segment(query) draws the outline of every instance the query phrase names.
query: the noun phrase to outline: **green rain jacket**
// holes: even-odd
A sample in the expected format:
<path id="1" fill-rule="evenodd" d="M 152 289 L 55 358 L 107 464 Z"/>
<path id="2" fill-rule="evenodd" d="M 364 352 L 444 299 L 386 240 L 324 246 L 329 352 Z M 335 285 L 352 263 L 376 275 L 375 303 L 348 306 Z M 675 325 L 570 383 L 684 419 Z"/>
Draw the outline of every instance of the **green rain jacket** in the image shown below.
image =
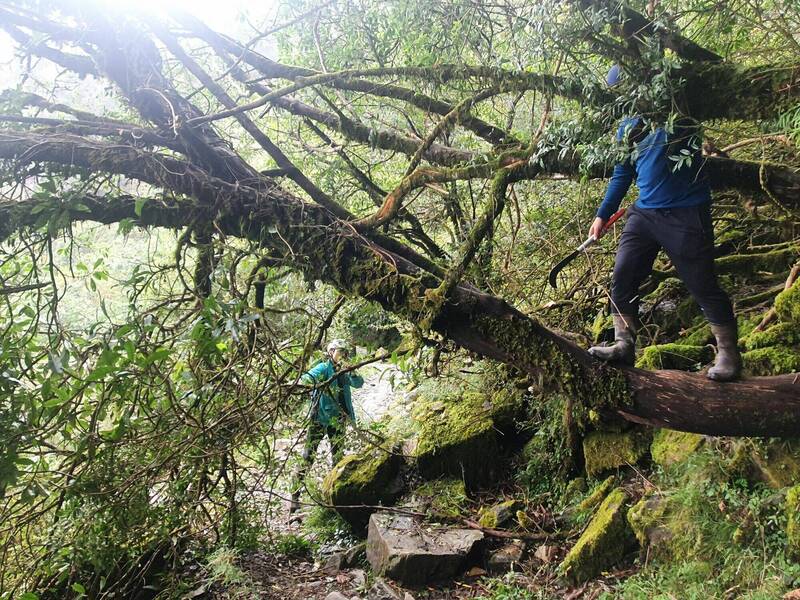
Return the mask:
<path id="1" fill-rule="evenodd" d="M 312 394 L 312 412 L 311 417 L 321 425 L 328 426 L 344 413 L 350 419 L 355 420 L 355 416 L 351 396 L 351 387 L 360 388 L 363 384 L 363 378 L 359 375 L 352 373 L 344 373 L 337 376 L 324 386 L 315 390 Z M 301 382 L 307 385 L 317 385 L 329 380 L 336 374 L 335 367 L 331 359 L 327 359 L 313 367 L 301 377 Z"/>

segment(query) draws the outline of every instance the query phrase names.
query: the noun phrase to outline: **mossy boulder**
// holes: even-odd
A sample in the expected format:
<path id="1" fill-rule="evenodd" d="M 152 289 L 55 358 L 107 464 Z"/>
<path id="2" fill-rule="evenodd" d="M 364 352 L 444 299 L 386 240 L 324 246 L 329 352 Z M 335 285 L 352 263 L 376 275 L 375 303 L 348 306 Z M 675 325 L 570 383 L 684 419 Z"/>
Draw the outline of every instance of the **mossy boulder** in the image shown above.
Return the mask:
<path id="1" fill-rule="evenodd" d="M 776 375 L 800 371 L 800 347 L 773 346 L 765 348 L 761 348 L 747 352 L 742 355 L 745 374 L 751 376 L 763 376 Z"/>
<path id="2" fill-rule="evenodd" d="M 502 454 L 502 444 L 513 437 L 516 417 L 521 412 L 522 402 L 520 394 L 503 391 L 496 394 L 489 394 L 469 392 L 432 399 L 418 398 L 412 414 L 419 431 L 414 455 L 421 475 L 426 479 L 445 477 L 461 477 L 469 490 L 485 485 L 495 479 L 502 462 L 495 459 Z"/>
<path id="3" fill-rule="evenodd" d="M 586 474 L 590 476 L 595 476 L 605 471 L 623 466 L 636 464 L 646 456 L 651 439 L 651 434 L 648 430 L 635 428 L 628 431 L 618 432 L 595 431 L 587 435 L 583 441 Z"/>
<path id="4" fill-rule="evenodd" d="M 757 443 L 750 453 L 754 478 L 774 489 L 779 489 L 794 485 L 800 484 L 800 440 L 779 440 L 761 443 Z"/>
<path id="5" fill-rule="evenodd" d="M 670 543 L 674 536 L 671 526 L 674 515 L 674 511 L 668 496 L 659 493 L 643 498 L 628 511 L 627 519 L 643 551 L 652 557 L 669 558 L 674 554 Z"/>
<path id="6" fill-rule="evenodd" d="M 594 488 L 591 493 L 578 504 L 577 509 L 580 512 L 586 512 L 592 510 L 603 501 L 614 487 L 616 483 L 616 476 L 610 476 Z"/>
<path id="7" fill-rule="evenodd" d="M 782 321 L 796 325 L 800 325 L 800 280 L 797 280 L 789 289 L 782 292 L 776 297 L 775 304 L 775 308 L 778 315 Z"/>
<path id="8" fill-rule="evenodd" d="M 351 508 L 355 505 L 390 505 L 400 496 L 403 490 L 400 474 L 403 461 L 401 455 L 390 446 L 370 448 L 360 453 L 346 456 L 330 471 L 323 481 L 322 489 L 325 499 L 331 505 L 358 531 L 363 531 L 368 522 L 372 509 L 368 508 Z"/>
<path id="9" fill-rule="evenodd" d="M 689 458 L 703 443 L 703 436 L 699 434 L 675 431 L 668 429 L 659 429 L 654 432 L 653 439 L 650 450 L 653 461 L 663 467 L 668 468 Z"/>
<path id="10" fill-rule="evenodd" d="M 666 369 L 692 371 L 699 370 L 703 365 L 712 361 L 714 357 L 713 349 L 709 346 L 695 346 L 673 343 L 668 344 L 654 345 L 645 348 L 641 356 L 636 362 L 636 366 L 643 369 L 656 370 Z"/>
<path id="11" fill-rule="evenodd" d="M 615 488 L 606 498 L 585 530 L 559 567 L 559 574 L 570 582 L 576 585 L 593 578 L 620 561 L 635 544 L 635 539 L 626 517 L 628 496 L 624 488 Z"/>
<path id="12" fill-rule="evenodd" d="M 482 527 L 493 529 L 501 526 L 510 521 L 515 515 L 517 511 L 521 506 L 518 501 L 511 499 L 494 505 L 490 507 L 483 508 L 480 512 L 479 522 Z"/>
<path id="13" fill-rule="evenodd" d="M 693 326 L 684 332 L 679 338 L 681 344 L 691 346 L 704 346 L 714 342 L 714 338 L 709 324 L 704 320 L 701 324 Z"/>
<path id="14" fill-rule="evenodd" d="M 795 346 L 800 345 L 800 328 L 797 324 L 786 322 L 780 322 L 762 331 L 755 331 L 749 334 L 743 341 L 744 348 L 749 351 L 774 346 Z"/>
<path id="15" fill-rule="evenodd" d="M 787 533 L 787 557 L 792 560 L 800 563 L 800 484 L 788 490 L 786 499 Z"/>

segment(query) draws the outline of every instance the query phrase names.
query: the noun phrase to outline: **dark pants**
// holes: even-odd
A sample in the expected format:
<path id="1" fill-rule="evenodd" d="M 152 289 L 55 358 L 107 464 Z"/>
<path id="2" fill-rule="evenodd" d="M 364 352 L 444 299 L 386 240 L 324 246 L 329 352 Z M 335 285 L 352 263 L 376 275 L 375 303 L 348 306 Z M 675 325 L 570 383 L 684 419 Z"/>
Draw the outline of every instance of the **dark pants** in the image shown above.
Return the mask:
<path id="1" fill-rule="evenodd" d="M 639 286 L 650 273 L 658 251 L 663 248 L 675 267 L 678 275 L 701 308 L 709 322 L 716 325 L 729 324 L 735 319 L 729 297 L 719 286 L 714 268 L 714 236 L 709 204 L 699 206 L 667 209 L 644 209 L 632 207 L 628 210 L 626 224 L 621 237 L 615 263 L 611 295 L 613 313 L 634 316 L 638 315 Z"/>
<path id="2" fill-rule="evenodd" d="M 306 440 L 302 454 L 302 462 L 295 474 L 295 482 L 292 487 L 295 493 L 300 490 L 307 472 L 314 460 L 317 449 L 323 438 L 327 436 L 330 442 L 334 466 L 342 459 L 344 450 L 344 430 L 341 426 L 333 425 L 324 426 L 312 419 L 308 427 Z"/>

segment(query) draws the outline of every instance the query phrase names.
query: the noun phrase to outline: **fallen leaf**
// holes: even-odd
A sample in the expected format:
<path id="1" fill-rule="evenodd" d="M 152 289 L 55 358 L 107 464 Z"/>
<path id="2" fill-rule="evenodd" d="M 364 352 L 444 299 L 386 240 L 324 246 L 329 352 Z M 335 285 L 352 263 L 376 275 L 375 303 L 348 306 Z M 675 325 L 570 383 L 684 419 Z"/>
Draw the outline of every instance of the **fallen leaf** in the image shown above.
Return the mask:
<path id="1" fill-rule="evenodd" d="M 465 574 L 469 577 L 476 577 L 483 576 L 487 574 L 487 571 L 479 567 L 475 566 L 471 568 L 470 568 L 468 572 Z"/>
<path id="2" fill-rule="evenodd" d="M 792 591 L 788 592 L 783 596 L 783 600 L 800 600 L 800 588 L 799 588 Z"/>

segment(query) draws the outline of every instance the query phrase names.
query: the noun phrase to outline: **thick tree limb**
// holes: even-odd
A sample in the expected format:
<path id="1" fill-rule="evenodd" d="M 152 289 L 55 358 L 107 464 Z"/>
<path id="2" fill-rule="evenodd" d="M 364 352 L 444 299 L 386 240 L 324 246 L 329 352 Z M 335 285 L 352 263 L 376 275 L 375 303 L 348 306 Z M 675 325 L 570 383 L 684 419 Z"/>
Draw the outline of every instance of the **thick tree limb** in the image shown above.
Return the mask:
<path id="1" fill-rule="evenodd" d="M 800 428 L 800 375 L 753 379 L 733 384 L 717 384 L 699 376 L 678 372 L 652 372 L 635 369 L 616 370 L 598 363 L 583 350 L 498 299 L 469 286 L 457 285 L 435 315 L 431 327 L 461 346 L 491 358 L 506 362 L 553 385 L 560 385 L 598 411 L 617 412 L 629 420 L 709 434 L 794 436 Z M 353 232 L 348 225 L 332 218 L 323 208 L 301 202 L 275 186 L 261 191 L 216 180 L 188 167 L 176 174 L 142 154 L 126 149 L 124 156 L 105 157 L 100 166 L 103 170 L 130 171 L 156 184 L 167 184 L 172 192 L 197 198 L 199 203 L 146 203 L 141 216 L 152 224 L 175 226 L 205 213 L 223 233 L 249 238 L 263 244 L 273 255 L 282 256 L 309 276 L 328 282 L 344 293 L 361 296 L 417 322 L 425 321 L 427 314 L 426 291 L 439 285 L 441 280 Z M 71 164 L 70 153 L 51 144 L 46 149 L 0 139 L 0 157 L 12 152 L 31 160 L 60 159 L 61 164 Z M 112 202 L 101 218 L 136 218 L 132 200 Z M 81 164 L 89 159 L 102 160 L 97 148 L 77 147 L 71 158 Z M 11 207 L 1 206 L 0 214 Z"/>

